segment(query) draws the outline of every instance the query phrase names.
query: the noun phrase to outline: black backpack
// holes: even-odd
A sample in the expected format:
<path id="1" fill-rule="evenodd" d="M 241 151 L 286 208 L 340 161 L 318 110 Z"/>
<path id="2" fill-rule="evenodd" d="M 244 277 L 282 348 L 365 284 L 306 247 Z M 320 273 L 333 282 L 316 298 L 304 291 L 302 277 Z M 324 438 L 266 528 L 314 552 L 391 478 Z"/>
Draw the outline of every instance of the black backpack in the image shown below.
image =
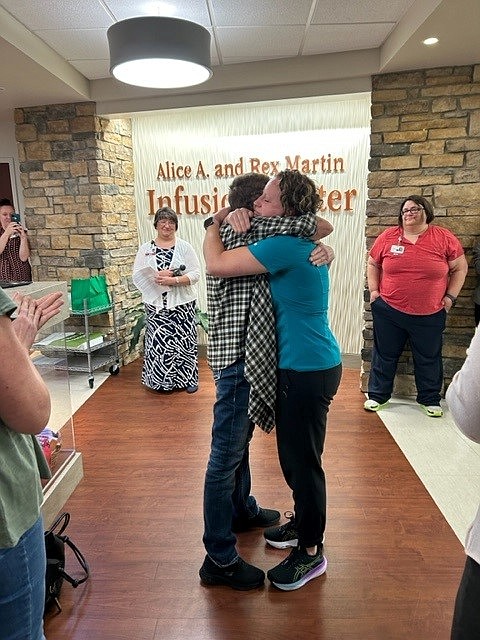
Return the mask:
<path id="1" fill-rule="evenodd" d="M 63 535 L 70 521 L 70 513 L 64 512 L 58 517 L 44 535 L 45 539 L 46 555 L 47 560 L 46 571 L 45 612 L 46 614 L 54 604 L 59 613 L 62 609 L 58 600 L 64 579 L 68 582 L 75 588 L 86 581 L 89 576 L 89 566 L 84 556 L 67 535 Z M 65 570 L 65 545 L 67 545 L 73 552 L 84 573 L 82 578 L 76 579 L 69 575 Z"/>

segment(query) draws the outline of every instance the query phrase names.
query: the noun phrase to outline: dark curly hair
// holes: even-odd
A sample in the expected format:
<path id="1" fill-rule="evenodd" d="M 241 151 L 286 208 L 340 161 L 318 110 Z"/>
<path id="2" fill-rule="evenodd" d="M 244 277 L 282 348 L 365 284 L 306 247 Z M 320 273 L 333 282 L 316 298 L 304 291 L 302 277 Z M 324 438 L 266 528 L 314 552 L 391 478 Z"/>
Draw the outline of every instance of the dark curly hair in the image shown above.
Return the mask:
<path id="1" fill-rule="evenodd" d="M 13 206 L 11 200 L 7 198 L 1 198 L 0 201 L 0 207 L 5 206 Z"/>
<path id="2" fill-rule="evenodd" d="M 252 172 L 244 174 L 235 178 L 229 186 L 228 202 L 231 209 L 246 208 L 253 211 L 255 200 L 262 194 L 263 190 L 269 179 L 266 175 Z"/>
<path id="3" fill-rule="evenodd" d="M 167 219 L 172 220 L 175 224 L 175 229 L 178 230 L 178 219 L 177 215 L 174 210 L 167 206 L 157 210 L 155 214 L 153 225 L 156 228 L 158 221 L 162 219 Z"/>
<path id="4" fill-rule="evenodd" d="M 400 227 L 403 227 L 403 220 L 402 211 L 404 206 L 407 201 L 413 201 L 419 206 L 423 208 L 426 214 L 426 222 L 428 223 L 432 222 L 435 217 L 433 207 L 427 199 L 422 196 L 416 195 L 410 195 L 402 201 L 399 212 L 398 223 Z"/>
<path id="5" fill-rule="evenodd" d="M 287 169 L 282 171 L 276 176 L 279 180 L 279 185 L 281 193 L 280 199 L 286 215 L 291 216 L 297 216 L 309 213 L 314 213 L 320 209 L 322 202 L 315 184 L 309 177 L 301 173 L 297 170 L 291 170 Z"/>

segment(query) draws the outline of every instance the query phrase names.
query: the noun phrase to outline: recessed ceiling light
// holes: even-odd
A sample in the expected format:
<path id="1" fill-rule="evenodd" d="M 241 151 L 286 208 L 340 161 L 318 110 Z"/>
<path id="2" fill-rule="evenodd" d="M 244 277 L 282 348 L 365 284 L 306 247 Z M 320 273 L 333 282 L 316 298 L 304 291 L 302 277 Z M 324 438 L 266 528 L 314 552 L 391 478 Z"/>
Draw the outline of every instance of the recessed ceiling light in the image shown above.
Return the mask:
<path id="1" fill-rule="evenodd" d="M 423 44 L 430 46 L 437 44 L 439 40 L 437 37 L 430 37 L 423 40 Z"/>

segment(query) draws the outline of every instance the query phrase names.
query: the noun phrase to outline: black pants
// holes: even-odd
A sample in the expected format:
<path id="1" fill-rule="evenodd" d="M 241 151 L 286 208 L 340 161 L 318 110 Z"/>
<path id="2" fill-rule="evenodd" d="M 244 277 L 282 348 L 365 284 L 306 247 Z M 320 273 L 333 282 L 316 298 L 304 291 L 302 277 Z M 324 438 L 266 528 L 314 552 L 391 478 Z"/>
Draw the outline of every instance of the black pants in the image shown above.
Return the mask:
<path id="1" fill-rule="evenodd" d="M 475 317 L 475 325 L 478 326 L 480 321 L 480 304 L 475 303 L 475 311 L 474 309 Z"/>
<path id="2" fill-rule="evenodd" d="M 467 555 L 467 557 L 464 570 L 456 598 L 451 636 L 451 640 L 478 640 L 480 637 L 480 565 Z"/>
<path id="3" fill-rule="evenodd" d="M 327 415 L 331 401 L 336 393 L 341 379 L 342 367 L 339 365 L 333 368 L 321 371 L 301 372 L 290 370 L 278 370 L 276 431 L 279 460 L 286 482 L 292 490 L 294 503 L 295 518 L 299 539 L 299 546 L 310 547 L 317 545 L 321 551 L 326 521 L 326 493 L 325 476 L 321 461 L 326 433 Z"/>
<path id="4" fill-rule="evenodd" d="M 373 320 L 374 346 L 368 386 L 368 397 L 380 403 L 386 402 L 392 395 L 394 382 L 398 361 L 408 340 L 410 345 L 414 363 L 414 374 L 417 391 L 417 402 L 424 405 L 440 405 L 440 394 L 443 382 L 442 350 L 443 332 L 445 328 L 446 313 L 443 309 L 431 315 L 412 315 L 401 312 L 388 305 L 382 298 L 377 298 L 371 306 Z"/>

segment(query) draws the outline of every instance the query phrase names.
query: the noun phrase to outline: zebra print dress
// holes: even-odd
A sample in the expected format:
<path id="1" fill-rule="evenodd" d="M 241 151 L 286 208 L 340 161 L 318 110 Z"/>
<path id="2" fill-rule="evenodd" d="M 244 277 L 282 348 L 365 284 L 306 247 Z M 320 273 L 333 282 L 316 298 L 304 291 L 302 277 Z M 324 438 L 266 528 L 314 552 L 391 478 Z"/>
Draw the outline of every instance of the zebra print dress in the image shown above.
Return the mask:
<path id="1" fill-rule="evenodd" d="M 144 361 L 142 373 L 142 383 L 152 390 L 159 391 L 168 391 L 190 387 L 198 386 L 198 351 L 195 306 L 195 300 L 171 309 L 166 309 L 167 293 L 163 293 L 163 309 L 157 310 L 154 305 L 145 304 L 146 315 Z M 174 248 L 166 249 L 158 248 L 155 244 L 157 267 L 160 270 L 168 269 L 171 263 Z"/>

